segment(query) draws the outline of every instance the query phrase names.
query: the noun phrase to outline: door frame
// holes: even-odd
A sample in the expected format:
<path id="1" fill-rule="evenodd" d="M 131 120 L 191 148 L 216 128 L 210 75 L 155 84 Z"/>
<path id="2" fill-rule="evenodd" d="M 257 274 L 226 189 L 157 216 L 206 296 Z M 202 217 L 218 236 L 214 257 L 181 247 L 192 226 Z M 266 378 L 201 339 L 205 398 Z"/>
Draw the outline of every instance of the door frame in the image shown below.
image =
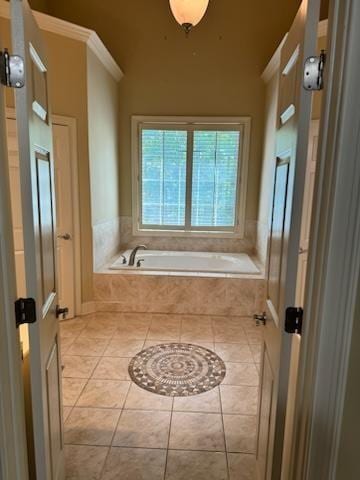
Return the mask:
<path id="1" fill-rule="evenodd" d="M 74 207 L 73 214 L 73 234 L 74 256 L 74 276 L 75 294 L 74 298 L 75 304 L 75 316 L 81 316 L 83 308 L 81 290 L 81 242 L 80 219 L 79 181 L 78 166 L 77 130 L 77 122 L 75 118 L 56 114 L 51 115 L 52 124 L 66 126 L 69 128 L 70 138 L 71 172 L 71 183 L 73 203 Z M 12 107 L 6 107 L 6 118 L 16 120 L 16 109 Z"/>
<path id="2" fill-rule="evenodd" d="M 4 106 L 3 89 L 0 85 L 0 149 L 0 191 L 1 203 L 5 208 L 0 211 L 0 221 L 5 235 L 0 237 L 0 375 L 0 477 L 9 478 L 16 480 L 28 480 L 27 444 L 25 422 L 24 388 L 23 389 L 21 355 L 19 334 L 15 324 L 15 316 L 14 303 L 16 296 L 15 264 L 13 234 L 10 203 L 10 183 L 7 165 L 8 153 L 6 147 L 6 115 Z"/>
<path id="3" fill-rule="evenodd" d="M 317 177 L 316 182 L 306 290 L 305 322 L 299 369 L 298 392 L 295 414 L 295 427 L 291 479 L 298 480 L 327 480 L 336 478 L 337 462 L 340 442 L 353 330 L 360 274 L 360 212 L 358 207 L 360 196 L 360 172 L 358 159 L 360 148 L 360 68 L 358 61 L 358 46 L 360 42 L 360 3 L 356 0 L 331 0 L 330 8 L 327 70 L 320 128 Z"/>
<path id="4" fill-rule="evenodd" d="M 73 234 L 74 256 L 74 274 L 75 296 L 75 316 L 81 316 L 83 308 L 82 304 L 81 285 L 81 242 L 80 219 L 79 177 L 78 168 L 77 130 L 77 123 L 75 118 L 56 114 L 52 114 L 51 119 L 53 124 L 69 127 L 70 137 L 71 172 L 71 182 L 73 205 Z"/>

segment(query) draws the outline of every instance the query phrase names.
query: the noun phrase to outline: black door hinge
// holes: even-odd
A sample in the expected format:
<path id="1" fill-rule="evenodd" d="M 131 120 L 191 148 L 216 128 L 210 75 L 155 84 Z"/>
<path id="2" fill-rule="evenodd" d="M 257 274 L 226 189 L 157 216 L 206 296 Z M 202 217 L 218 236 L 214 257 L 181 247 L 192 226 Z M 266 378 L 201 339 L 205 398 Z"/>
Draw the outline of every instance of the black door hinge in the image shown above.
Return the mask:
<path id="1" fill-rule="evenodd" d="M 21 298 L 15 301 L 15 306 L 16 328 L 23 324 L 30 324 L 36 322 L 36 303 L 34 299 L 30 298 Z"/>
<path id="2" fill-rule="evenodd" d="M 291 334 L 300 334 L 300 336 L 302 332 L 303 318 L 303 308 L 290 307 L 286 309 L 285 326 L 285 332 Z"/>

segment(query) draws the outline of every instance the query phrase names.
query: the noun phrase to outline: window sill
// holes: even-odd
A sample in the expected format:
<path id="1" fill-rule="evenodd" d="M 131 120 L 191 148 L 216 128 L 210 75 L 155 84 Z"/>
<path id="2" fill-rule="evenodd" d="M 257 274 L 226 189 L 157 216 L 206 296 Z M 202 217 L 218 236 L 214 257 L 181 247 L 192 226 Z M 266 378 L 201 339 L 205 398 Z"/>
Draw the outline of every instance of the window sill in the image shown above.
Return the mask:
<path id="1" fill-rule="evenodd" d="M 189 238 L 220 239 L 244 239 L 244 234 L 240 230 L 236 232 L 234 231 L 194 231 L 172 230 L 146 229 L 139 229 L 135 228 L 137 229 L 133 229 L 133 236 L 138 237 L 166 237 Z"/>

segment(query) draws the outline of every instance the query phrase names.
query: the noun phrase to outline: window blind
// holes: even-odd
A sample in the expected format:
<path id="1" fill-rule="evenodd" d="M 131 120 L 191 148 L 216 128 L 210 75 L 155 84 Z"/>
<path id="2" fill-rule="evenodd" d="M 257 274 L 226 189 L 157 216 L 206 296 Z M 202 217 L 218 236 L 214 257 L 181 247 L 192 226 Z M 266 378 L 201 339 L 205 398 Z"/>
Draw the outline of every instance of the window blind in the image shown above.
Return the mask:
<path id="1" fill-rule="evenodd" d="M 235 226 L 236 214 L 237 183 L 240 139 L 240 133 L 236 131 L 194 131 L 194 138 L 192 189 L 191 225 L 195 227 L 231 227 Z"/>
<path id="2" fill-rule="evenodd" d="M 142 225 L 167 226 L 185 226 L 186 182 L 187 138 L 187 131 L 144 129 L 142 134 Z"/>

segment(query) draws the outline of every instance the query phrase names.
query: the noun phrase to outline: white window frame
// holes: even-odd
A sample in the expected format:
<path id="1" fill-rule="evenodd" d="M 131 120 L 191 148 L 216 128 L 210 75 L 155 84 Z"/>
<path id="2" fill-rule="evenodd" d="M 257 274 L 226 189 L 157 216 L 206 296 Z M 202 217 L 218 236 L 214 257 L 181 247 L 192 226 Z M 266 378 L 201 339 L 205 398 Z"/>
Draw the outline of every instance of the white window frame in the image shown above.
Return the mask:
<path id="1" fill-rule="evenodd" d="M 180 237 L 237 238 L 244 238 L 245 232 L 245 224 L 248 168 L 250 145 L 251 117 L 186 117 L 172 116 L 168 117 L 152 116 L 132 116 L 132 208 L 133 236 L 157 236 Z M 159 129 L 196 130 L 238 130 L 241 135 L 238 169 L 235 226 L 222 228 L 206 227 L 197 228 L 187 224 L 183 227 L 147 226 L 141 225 L 142 214 L 141 209 L 142 202 L 141 195 L 141 156 L 142 148 L 141 141 L 143 128 L 158 128 Z M 192 135 L 188 135 L 187 181 L 187 185 L 191 185 L 192 174 L 191 170 L 192 162 L 188 161 L 192 151 Z M 188 197 L 192 195 L 191 188 L 186 189 L 186 209 L 192 208 Z M 190 219 L 190 212 L 187 212 L 186 218 Z"/>

